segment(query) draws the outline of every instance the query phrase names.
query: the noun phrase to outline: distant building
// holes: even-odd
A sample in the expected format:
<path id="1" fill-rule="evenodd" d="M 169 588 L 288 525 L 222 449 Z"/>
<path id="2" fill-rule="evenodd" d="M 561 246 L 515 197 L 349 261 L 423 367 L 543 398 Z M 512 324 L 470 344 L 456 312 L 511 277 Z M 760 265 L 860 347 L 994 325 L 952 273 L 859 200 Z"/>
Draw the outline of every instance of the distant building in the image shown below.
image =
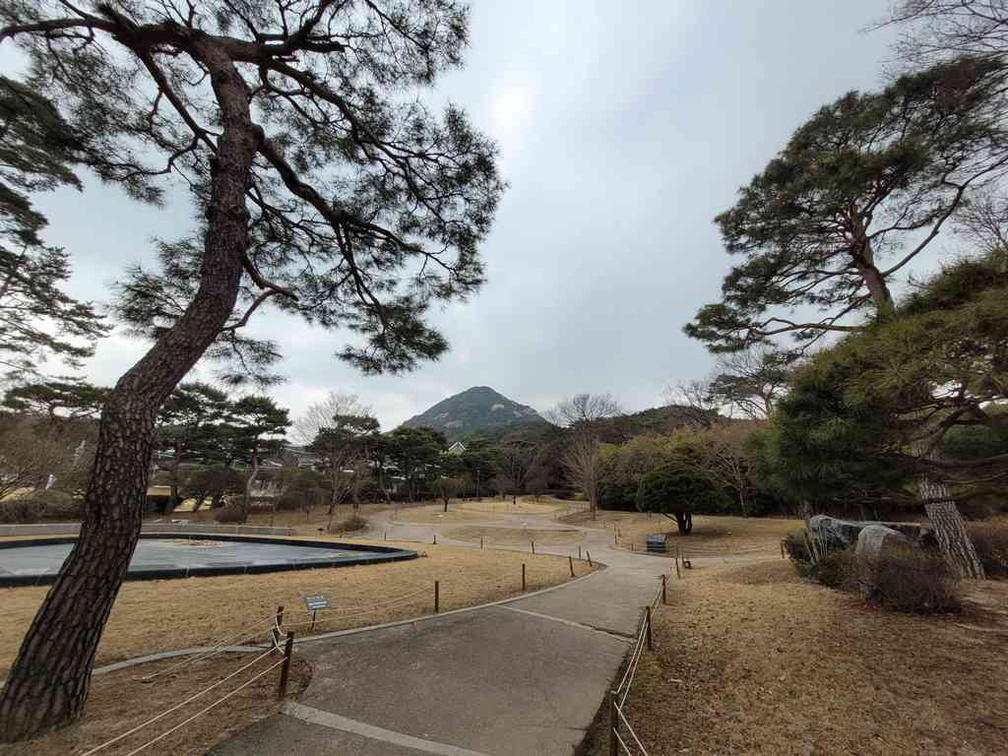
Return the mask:
<path id="1" fill-rule="evenodd" d="M 284 458 L 292 460 L 301 468 L 312 468 L 318 466 L 321 462 L 320 457 L 303 446 L 286 445 L 283 450 L 283 454 Z"/>
<path id="2" fill-rule="evenodd" d="M 460 456 L 465 453 L 467 449 L 465 445 L 461 441 L 456 441 L 448 448 L 446 453 L 453 456 Z"/>

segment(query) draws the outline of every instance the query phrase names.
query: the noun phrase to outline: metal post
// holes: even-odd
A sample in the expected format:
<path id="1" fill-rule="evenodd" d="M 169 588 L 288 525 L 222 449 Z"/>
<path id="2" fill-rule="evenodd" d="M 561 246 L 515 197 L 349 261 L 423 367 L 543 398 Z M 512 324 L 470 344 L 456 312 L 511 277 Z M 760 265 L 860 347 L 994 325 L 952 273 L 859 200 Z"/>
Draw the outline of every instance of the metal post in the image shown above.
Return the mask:
<path id="1" fill-rule="evenodd" d="M 578 547 L 579 561 L 582 559 L 582 547 L 579 543 Z"/>
<path id="2" fill-rule="evenodd" d="M 785 541 L 782 539 L 780 542 L 780 546 L 781 556 L 782 560 L 786 558 L 785 555 Z"/>
<path id="3" fill-rule="evenodd" d="M 531 553 L 534 554 L 535 554 L 535 548 L 534 541 L 530 541 L 531 545 Z"/>
<path id="4" fill-rule="evenodd" d="M 435 532 L 433 535 L 433 544 L 436 545 L 437 541 L 437 535 Z"/>
<path id="5" fill-rule="evenodd" d="M 526 591 L 526 564 L 522 562 L 522 591 Z"/>
<path id="6" fill-rule="evenodd" d="M 646 612 L 646 616 L 645 620 L 646 624 L 646 638 L 648 651 L 653 650 L 652 630 L 651 623 L 651 605 L 645 606 Z"/>
<path id="7" fill-rule="evenodd" d="M 383 540 L 387 541 L 387 531 L 384 531 L 384 535 Z"/>
<path id="8" fill-rule="evenodd" d="M 317 611 L 313 609 L 312 615 L 312 619 L 311 623 L 310 630 L 313 630 L 316 621 L 316 617 Z"/>
<path id="9" fill-rule="evenodd" d="M 484 550 L 484 536 L 481 535 L 480 538 L 480 544 L 481 550 Z"/>
<path id="10" fill-rule="evenodd" d="M 439 581 L 436 580 L 434 583 L 434 613 L 439 613 Z"/>
<path id="11" fill-rule="evenodd" d="M 662 593 L 662 604 L 665 605 L 667 604 L 667 592 L 666 594 L 667 584 L 666 575 L 662 573 L 661 579 L 662 583 L 661 587 Z"/>
<path id="12" fill-rule="evenodd" d="M 293 647 L 294 633 L 290 631 L 288 632 L 284 652 L 284 659 L 281 667 L 280 678 L 278 688 L 278 698 L 282 699 L 286 696 L 288 683 L 289 670 Z"/>
<path id="13" fill-rule="evenodd" d="M 594 567 L 590 556 L 590 552 L 586 551 L 587 559 L 588 562 L 590 567 Z"/>
<path id="14" fill-rule="evenodd" d="M 618 720 L 617 711 L 616 695 L 615 691 L 609 690 L 609 723 L 610 727 L 609 738 L 609 756 L 618 756 L 618 744 L 616 734 L 616 730 L 619 724 Z"/>
<path id="15" fill-rule="evenodd" d="M 569 555 L 569 560 L 570 576 L 575 578 L 575 574 L 573 566 L 573 560 L 571 555 Z"/>

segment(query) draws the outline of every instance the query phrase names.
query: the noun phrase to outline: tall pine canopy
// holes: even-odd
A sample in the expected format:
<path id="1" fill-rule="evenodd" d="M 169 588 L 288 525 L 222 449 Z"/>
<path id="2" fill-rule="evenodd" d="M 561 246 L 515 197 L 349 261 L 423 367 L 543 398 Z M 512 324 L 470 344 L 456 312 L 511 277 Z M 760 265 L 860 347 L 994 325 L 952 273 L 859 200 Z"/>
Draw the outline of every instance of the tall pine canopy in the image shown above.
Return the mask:
<path id="1" fill-rule="evenodd" d="M 715 218 L 728 253 L 743 258 L 724 278 L 721 302 L 705 305 L 684 330 L 716 352 L 735 351 L 757 344 L 771 344 L 781 334 L 791 334 L 803 345 L 831 331 L 848 332 L 859 328 L 867 316 L 892 310 L 892 281 L 929 246 L 972 188 L 1000 177 L 1008 165 L 1008 134 L 1003 127 L 1005 68 L 998 60 L 965 58 L 901 77 L 881 92 L 852 92 L 824 107 L 797 130 L 783 150 L 740 192 L 737 204 Z"/>
<path id="2" fill-rule="evenodd" d="M 48 220 L 31 203 L 31 194 L 65 185 L 80 189 L 82 185 L 70 166 L 79 158 L 83 146 L 50 101 L 25 84 L 0 76 L 0 365 L 12 379 L 37 374 L 51 356 L 77 368 L 81 360 L 93 354 L 94 340 L 106 333 L 102 320 L 91 304 L 80 302 L 69 296 L 62 287 L 70 273 L 69 256 L 64 250 L 46 245 L 40 234 Z"/>
<path id="3" fill-rule="evenodd" d="M 137 541 L 158 409 L 202 356 L 233 355 L 239 373 L 254 374 L 268 368 L 275 348 L 240 334 L 264 307 L 274 306 L 324 328 L 346 330 L 352 338 L 337 353 L 366 372 L 403 371 L 445 352 L 446 338 L 426 322 L 428 307 L 470 296 L 484 280 L 479 251 L 504 187 L 497 170 L 495 144 L 471 126 L 463 110 L 451 104 L 438 113 L 423 104 L 424 93 L 444 71 L 459 67 L 467 38 L 468 10 L 452 0 L 262 0 L 187 2 L 168 0 L 83 4 L 13 0 L 0 6 L 0 41 L 17 43 L 30 59 L 30 84 L 59 105 L 63 117 L 86 146 L 80 159 L 103 180 L 116 183 L 140 201 L 162 202 L 168 182 L 189 190 L 199 216 L 192 238 L 165 240 L 158 259 L 141 263 L 123 286 L 119 315 L 155 343 L 118 381 L 104 405 L 80 537 L 28 632 L 0 697 L 0 739 L 17 740 L 75 720 L 83 708 L 98 640 Z"/>

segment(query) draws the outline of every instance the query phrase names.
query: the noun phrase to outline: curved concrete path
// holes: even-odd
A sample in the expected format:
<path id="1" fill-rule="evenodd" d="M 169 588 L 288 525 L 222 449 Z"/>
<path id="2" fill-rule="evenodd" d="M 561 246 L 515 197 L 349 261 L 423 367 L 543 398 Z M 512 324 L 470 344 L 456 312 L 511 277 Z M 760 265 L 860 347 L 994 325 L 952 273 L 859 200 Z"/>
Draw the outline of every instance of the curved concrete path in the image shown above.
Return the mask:
<path id="1" fill-rule="evenodd" d="M 641 608 L 655 596 L 661 574 L 673 565 L 669 559 L 611 549 L 609 531 L 580 528 L 586 534 L 582 545 L 607 568 L 590 577 L 545 593 L 418 623 L 301 644 L 297 652 L 313 664 L 314 678 L 297 702 L 288 702 L 283 712 L 253 725 L 210 752 L 219 756 L 260 753 L 275 755 L 320 754 L 486 756 L 568 754 L 581 741 L 636 632 Z M 434 533 L 460 523 L 431 524 L 397 522 L 390 511 L 373 518 L 371 533 L 397 540 L 430 541 Z M 552 520 L 550 515 L 508 515 L 485 523 L 514 527 L 519 520 L 532 528 L 572 527 Z M 537 552 L 568 555 L 571 545 L 537 546 Z M 439 539 L 439 543 L 472 547 L 471 543 Z"/>

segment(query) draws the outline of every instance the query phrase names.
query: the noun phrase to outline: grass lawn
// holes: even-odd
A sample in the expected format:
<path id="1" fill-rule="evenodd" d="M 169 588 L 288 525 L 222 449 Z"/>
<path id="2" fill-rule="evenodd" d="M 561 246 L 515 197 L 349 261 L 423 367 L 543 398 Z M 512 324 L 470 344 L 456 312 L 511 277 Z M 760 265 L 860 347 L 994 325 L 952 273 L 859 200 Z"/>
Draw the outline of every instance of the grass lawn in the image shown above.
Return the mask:
<path id="1" fill-rule="evenodd" d="M 257 632 L 264 638 L 278 605 L 286 606 L 287 625 L 302 624 L 293 628 L 298 635 L 307 632 L 308 613 L 303 609 L 301 597 L 311 594 L 328 593 L 334 610 L 318 615 L 315 632 L 357 627 L 432 613 L 434 580 L 440 581 L 441 611 L 484 603 L 521 593 L 521 564 L 526 563 L 528 591 L 570 580 L 567 558 L 505 551 L 485 551 L 389 541 L 381 545 L 395 545 L 420 552 L 421 558 L 402 562 L 263 574 L 126 582 L 121 589 L 98 650 L 98 665 L 156 651 L 223 642 Z M 0 588 L 0 676 L 12 663 L 22 639 L 48 587 Z M 574 562 L 578 577 L 592 571 L 585 562 Z"/>
<path id="2" fill-rule="evenodd" d="M 643 655 L 628 702 L 627 715 L 651 754 L 978 754 L 1008 754 L 1008 621 L 990 608 L 1008 609 L 1008 584 L 999 580 L 967 585 L 967 592 L 983 598 L 988 609 L 969 608 L 964 615 L 923 617 L 888 613 L 866 607 L 859 598 L 797 579 L 789 562 L 769 561 L 753 565 L 694 569 L 674 583 L 669 606 L 658 609 L 654 624 L 657 651 Z"/>
<path id="3" fill-rule="evenodd" d="M 20 744 L 3 746 L 5 756 L 59 756 L 87 751 L 125 732 L 176 705 L 253 661 L 252 653 L 215 656 L 180 667 L 177 659 L 148 663 L 93 678 L 89 696 L 82 718 L 75 724 L 39 739 Z M 283 703 L 275 697 L 280 669 L 276 668 L 241 690 L 221 704 L 153 745 L 143 753 L 197 756 L 241 729 L 277 711 Z M 120 756 L 127 754 L 187 719 L 278 661 L 281 656 L 273 654 L 253 664 L 213 690 L 146 727 L 101 750 L 102 756 Z M 295 696 L 307 686 L 311 676 L 310 666 L 297 658 L 295 651 L 288 683 L 288 697 Z M 157 674 L 153 681 L 144 679 Z"/>
<path id="4" fill-rule="evenodd" d="M 520 496 L 514 504 L 510 496 L 503 500 L 497 497 L 479 500 L 453 499 L 449 501 L 448 511 L 444 512 L 442 503 L 430 504 L 419 506 L 401 507 L 396 510 L 395 519 L 406 522 L 429 523 L 433 524 L 484 520 L 491 520 L 500 515 L 525 515 L 538 516 L 555 514 L 567 508 L 570 503 L 549 497 L 543 497 L 537 500 Z"/>
<path id="5" fill-rule="evenodd" d="M 694 515 L 692 532 L 686 536 L 678 536 L 676 522 L 655 513 L 599 511 L 596 519 L 586 513 L 563 517 L 560 521 L 585 527 L 605 528 L 612 534 L 617 548 L 639 551 L 646 550 L 646 535 L 664 532 L 671 536 L 667 546 L 668 557 L 674 555 L 677 545 L 687 558 L 729 555 L 754 555 L 778 553 L 780 541 L 788 531 L 804 528 L 804 522 L 797 519 Z"/>

